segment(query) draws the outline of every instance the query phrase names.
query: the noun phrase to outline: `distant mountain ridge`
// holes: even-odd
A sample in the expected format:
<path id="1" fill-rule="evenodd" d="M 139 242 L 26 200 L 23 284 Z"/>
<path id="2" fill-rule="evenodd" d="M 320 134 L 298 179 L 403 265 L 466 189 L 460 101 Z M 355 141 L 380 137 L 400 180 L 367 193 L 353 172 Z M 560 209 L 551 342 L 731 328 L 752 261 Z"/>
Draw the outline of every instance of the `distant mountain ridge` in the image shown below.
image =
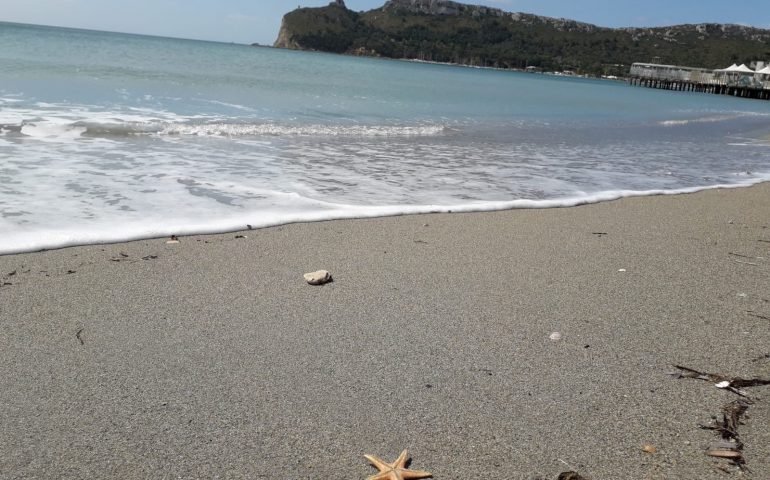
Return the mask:
<path id="1" fill-rule="evenodd" d="M 647 61 L 721 69 L 732 63 L 748 63 L 755 60 L 770 60 L 770 30 L 731 24 L 701 24 L 648 28 L 607 28 L 563 18 L 553 18 L 524 13 L 508 12 L 498 8 L 465 4 L 448 0 L 388 0 L 382 7 L 361 13 L 347 9 L 343 0 L 336 0 L 326 7 L 297 9 L 285 15 L 275 47 L 384 57 L 416 59 L 472 65 L 514 68 L 533 66 L 549 70 L 569 69 L 592 74 L 625 74 L 630 63 Z"/>
<path id="2" fill-rule="evenodd" d="M 509 16 L 512 20 L 526 23 L 535 21 L 550 22 L 557 28 L 564 30 L 577 31 L 593 31 L 597 26 L 590 24 L 567 19 L 546 17 L 537 15 L 513 12 L 508 12 L 498 8 L 476 5 L 465 4 L 448 0 L 388 0 L 381 9 L 384 11 L 397 11 L 402 10 L 417 14 L 440 15 L 448 15 L 452 16 L 469 15 L 476 17 L 487 15 L 500 18 Z"/>

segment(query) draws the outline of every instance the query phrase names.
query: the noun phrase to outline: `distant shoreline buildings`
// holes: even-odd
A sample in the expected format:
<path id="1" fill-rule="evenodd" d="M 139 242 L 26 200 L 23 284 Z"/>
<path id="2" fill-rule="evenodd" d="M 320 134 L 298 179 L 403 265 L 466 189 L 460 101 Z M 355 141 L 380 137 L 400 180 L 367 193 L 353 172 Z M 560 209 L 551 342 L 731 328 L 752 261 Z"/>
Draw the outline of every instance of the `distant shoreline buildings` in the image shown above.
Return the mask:
<path id="1" fill-rule="evenodd" d="M 629 83 L 633 85 L 668 90 L 698 92 L 736 96 L 737 97 L 770 100 L 770 66 L 760 61 L 752 63 L 753 69 L 743 64 L 739 66 L 735 64 L 723 69 L 714 70 L 690 67 L 649 63 L 632 63 L 628 79 Z"/>

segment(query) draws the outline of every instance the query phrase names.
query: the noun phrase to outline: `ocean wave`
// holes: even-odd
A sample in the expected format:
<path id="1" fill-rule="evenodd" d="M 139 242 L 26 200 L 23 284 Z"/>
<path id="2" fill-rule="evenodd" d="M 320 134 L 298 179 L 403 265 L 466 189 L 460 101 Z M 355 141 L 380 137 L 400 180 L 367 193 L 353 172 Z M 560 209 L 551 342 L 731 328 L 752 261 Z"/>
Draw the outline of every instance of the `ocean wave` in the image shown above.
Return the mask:
<path id="1" fill-rule="evenodd" d="M 79 137 L 164 136 L 227 137 L 274 136 L 364 137 L 425 137 L 443 135 L 453 130 L 442 124 L 405 125 L 298 125 L 271 123 L 174 123 L 159 121 L 129 122 L 99 122 L 81 121 L 67 122 L 57 120 L 30 121 L 8 124 L 0 124 L 0 130 L 40 139 L 55 140 L 69 140 Z"/>
<path id="2" fill-rule="evenodd" d="M 448 127 L 441 125 L 398 126 L 392 125 L 308 125 L 264 124 L 246 124 L 217 123 L 213 124 L 193 125 L 183 124 L 171 125 L 164 128 L 158 133 L 162 135 L 220 136 L 340 136 L 373 137 L 433 136 L 439 135 L 449 131 Z"/>
<path id="3" fill-rule="evenodd" d="M 725 122 L 741 118 L 767 116 L 767 114 L 752 112 L 737 112 L 733 113 L 720 115 L 711 115 L 704 117 L 675 119 L 671 120 L 663 120 L 658 122 L 658 125 L 662 125 L 665 127 L 671 127 L 701 123 L 710 123 Z"/>

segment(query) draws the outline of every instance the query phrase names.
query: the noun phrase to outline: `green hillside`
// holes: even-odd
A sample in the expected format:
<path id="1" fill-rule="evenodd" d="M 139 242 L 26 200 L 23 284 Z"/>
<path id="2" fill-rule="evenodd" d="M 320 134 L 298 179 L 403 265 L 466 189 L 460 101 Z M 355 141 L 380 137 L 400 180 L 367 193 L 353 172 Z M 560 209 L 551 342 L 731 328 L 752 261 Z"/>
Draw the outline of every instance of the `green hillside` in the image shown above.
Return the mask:
<path id="1" fill-rule="evenodd" d="M 545 70 L 575 70 L 580 73 L 624 75 L 632 62 L 651 62 L 714 68 L 722 68 L 733 63 L 747 63 L 757 60 L 770 60 L 770 31 L 737 25 L 702 24 L 654 28 L 610 29 L 564 19 L 556 19 L 438 0 L 390 0 L 381 8 L 361 13 L 349 10 L 340 2 L 334 2 L 327 7 L 298 9 L 286 15 L 275 47 L 397 58 L 404 58 L 482 66 L 509 68 L 539 67 Z"/>

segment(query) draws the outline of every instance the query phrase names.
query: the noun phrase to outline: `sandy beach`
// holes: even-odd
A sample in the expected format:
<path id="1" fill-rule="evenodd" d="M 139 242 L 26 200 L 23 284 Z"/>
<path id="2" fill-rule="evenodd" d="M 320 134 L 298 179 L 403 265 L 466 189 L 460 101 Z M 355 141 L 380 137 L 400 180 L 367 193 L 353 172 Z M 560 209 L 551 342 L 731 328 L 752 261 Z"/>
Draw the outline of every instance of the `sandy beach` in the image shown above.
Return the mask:
<path id="1" fill-rule="evenodd" d="M 770 386 L 745 388 L 752 401 L 739 429 L 746 469 L 741 475 L 730 463 L 704 454 L 718 435 L 702 427 L 739 396 L 708 381 L 670 376 L 674 365 L 746 379 L 770 376 L 770 183 L 749 188 L 708 191 L 689 195 L 634 198 L 574 208 L 412 216 L 293 225 L 220 235 L 181 238 L 175 246 L 160 239 L 0 257 L 0 478 L 187 478 L 358 479 L 376 473 L 362 456 L 371 453 L 391 461 L 408 447 L 414 469 L 431 471 L 437 479 L 554 479 L 569 469 L 591 479 L 709 479 L 770 477 Z M 319 269 L 332 271 L 334 282 L 320 287 L 307 286 L 301 275 Z"/>

